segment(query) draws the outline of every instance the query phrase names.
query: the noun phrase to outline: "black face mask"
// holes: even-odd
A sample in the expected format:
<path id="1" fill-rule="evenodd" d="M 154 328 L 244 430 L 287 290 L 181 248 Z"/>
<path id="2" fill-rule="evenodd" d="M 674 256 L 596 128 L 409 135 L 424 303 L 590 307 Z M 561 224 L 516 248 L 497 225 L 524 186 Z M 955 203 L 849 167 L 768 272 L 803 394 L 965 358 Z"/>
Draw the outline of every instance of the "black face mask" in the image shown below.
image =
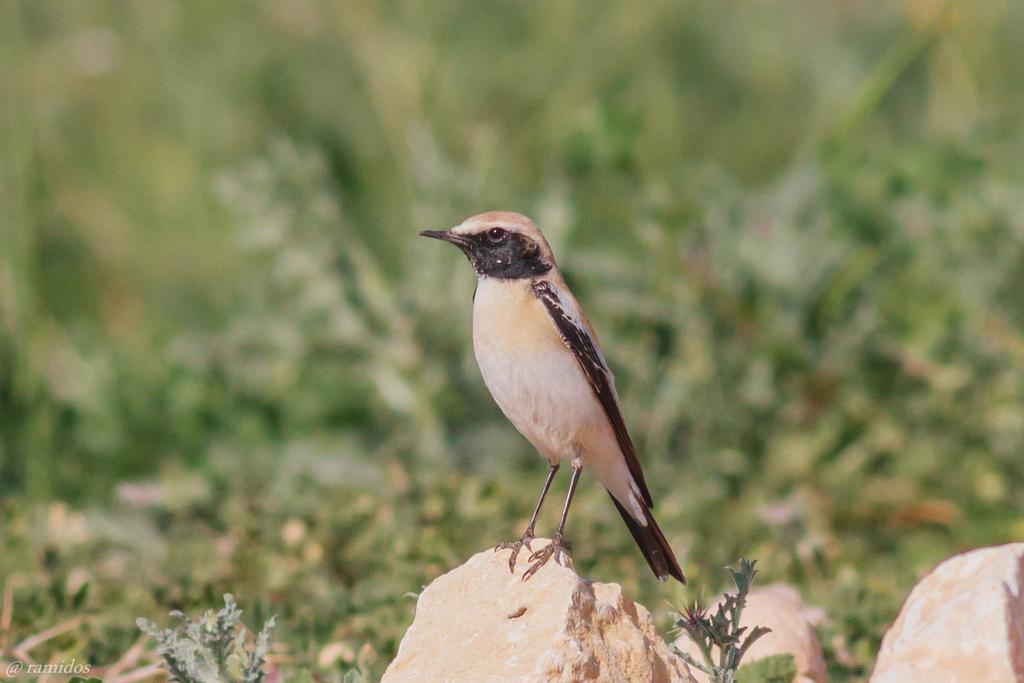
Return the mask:
<path id="1" fill-rule="evenodd" d="M 552 269 L 553 264 L 545 258 L 539 245 L 523 235 L 495 227 L 483 232 L 467 235 L 457 234 L 450 231 L 422 231 L 421 235 L 447 241 L 459 247 L 465 254 L 479 275 L 500 279 L 517 279 L 537 277 L 546 273 Z"/>
<path id="2" fill-rule="evenodd" d="M 465 245 L 459 245 L 466 254 L 478 274 L 499 279 L 514 279 L 535 277 L 544 274 L 552 268 L 552 264 L 545 260 L 538 245 L 523 235 L 498 229 L 493 229 L 468 236 Z"/>

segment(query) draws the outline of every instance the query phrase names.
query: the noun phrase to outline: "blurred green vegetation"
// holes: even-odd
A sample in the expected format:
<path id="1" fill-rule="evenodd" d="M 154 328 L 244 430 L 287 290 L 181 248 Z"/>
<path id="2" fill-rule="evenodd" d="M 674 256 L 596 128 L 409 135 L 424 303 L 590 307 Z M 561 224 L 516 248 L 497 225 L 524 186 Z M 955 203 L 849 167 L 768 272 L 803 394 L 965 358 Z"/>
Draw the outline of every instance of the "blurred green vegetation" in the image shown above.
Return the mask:
<path id="1" fill-rule="evenodd" d="M 834 680 L 863 680 L 884 629 L 917 576 L 954 551 L 1024 537 L 1024 134 L 1024 5 L 1009 0 L 959 3 L 681 2 L 290 2 L 5 2 L 0 9 L 0 515 L 0 577 L 13 602 L 12 639 L 85 614 L 86 621 L 45 646 L 109 665 L 136 641 L 135 616 L 161 620 L 169 607 L 198 612 L 234 592 L 252 624 L 278 613 L 277 663 L 294 678 L 302 669 L 330 681 L 354 666 L 379 676 L 413 614 L 410 593 L 477 550 L 520 533 L 547 469 L 495 408 L 477 374 L 468 337 L 473 274 L 457 255 L 413 236 L 487 209 L 516 209 L 537 218 L 600 334 L 667 533 L 698 592 L 719 589 L 723 564 L 756 557 L 765 582 L 790 581 L 827 616 L 819 625 Z M 599 486 L 583 483 L 569 525 L 577 567 L 597 580 L 620 582 L 669 626 L 667 599 L 681 601 L 684 589 L 654 581 Z M 548 506 L 540 530 L 553 526 L 559 505 Z"/>

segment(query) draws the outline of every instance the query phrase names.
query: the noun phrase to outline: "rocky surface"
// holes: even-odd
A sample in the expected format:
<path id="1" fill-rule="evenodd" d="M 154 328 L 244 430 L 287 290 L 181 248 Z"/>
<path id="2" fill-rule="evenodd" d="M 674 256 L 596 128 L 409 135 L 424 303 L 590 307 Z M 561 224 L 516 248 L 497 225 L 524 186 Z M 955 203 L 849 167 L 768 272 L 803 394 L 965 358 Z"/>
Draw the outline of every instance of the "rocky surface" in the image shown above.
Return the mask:
<path id="1" fill-rule="evenodd" d="M 967 682 L 1008 683 L 1024 680 L 1024 542 L 971 551 L 948 559 L 918 582 L 905 602 L 897 619 L 884 637 L 871 683 L 940 683 Z"/>
<path id="2" fill-rule="evenodd" d="M 706 675 L 687 666 L 659 636 L 646 609 L 625 597 L 617 584 L 593 583 L 578 577 L 567 558 L 563 567 L 551 561 L 528 582 L 521 581 L 529 553 L 521 553 L 514 576 L 507 568 L 509 552 L 486 550 L 430 584 L 418 598 L 415 617 L 382 681 L 388 683 L 502 682 L 650 681 L 656 683 L 705 683 Z M 1024 542 L 972 551 L 948 559 L 917 583 L 883 640 L 871 683 L 1024 683 Z M 791 653 L 797 663 L 797 683 L 825 683 L 827 671 L 813 625 L 821 615 L 803 605 L 792 587 L 777 585 L 752 590 L 743 614 L 743 625 L 766 625 L 773 631 L 756 642 L 743 661 L 747 663 L 771 654 Z M 698 656 L 686 639 L 679 639 L 676 646 Z M 532 544 L 536 550 L 548 542 L 540 538 Z"/>
<path id="3" fill-rule="evenodd" d="M 789 653 L 793 655 L 797 666 L 797 676 L 794 683 L 823 683 L 827 680 L 825 663 L 822 650 L 812 623 L 821 617 L 816 611 L 805 606 L 796 590 L 789 586 L 779 584 L 751 590 L 741 617 L 741 625 L 750 627 L 759 625 L 771 628 L 772 632 L 756 640 L 740 664 L 745 664 L 770 655 Z M 699 650 L 684 635 L 675 642 L 676 647 L 700 660 Z M 705 683 L 709 678 L 702 672 L 694 670 L 692 675 L 700 683 Z"/>
<path id="4" fill-rule="evenodd" d="M 695 683 L 687 667 L 658 635 L 648 611 L 625 597 L 617 584 L 590 583 L 578 576 L 567 559 L 564 567 L 551 561 L 527 582 L 521 580 L 528 552 L 520 553 L 514 576 L 508 570 L 509 551 L 494 552 L 487 550 L 431 583 L 418 598 L 414 622 L 402 640 L 397 656 L 382 678 L 384 683 L 414 682 L 435 683 L 453 682 L 546 681 L 572 682 L 587 681 L 650 681 L 654 683 Z M 539 538 L 531 544 L 536 550 L 548 541 Z"/>

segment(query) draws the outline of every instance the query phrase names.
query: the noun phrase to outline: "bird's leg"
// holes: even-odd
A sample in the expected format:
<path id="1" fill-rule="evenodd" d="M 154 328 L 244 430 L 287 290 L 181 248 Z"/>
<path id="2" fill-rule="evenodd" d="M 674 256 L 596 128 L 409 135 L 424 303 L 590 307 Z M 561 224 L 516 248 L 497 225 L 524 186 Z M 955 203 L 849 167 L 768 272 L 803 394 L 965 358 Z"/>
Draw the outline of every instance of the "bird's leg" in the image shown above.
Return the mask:
<path id="1" fill-rule="evenodd" d="M 554 478 L 559 469 L 559 464 L 557 463 L 551 465 L 544 485 L 537 502 L 528 526 L 520 539 L 516 541 L 504 542 L 495 546 L 495 551 L 503 549 L 511 549 L 512 551 L 509 561 L 510 572 L 514 573 L 515 561 L 520 550 L 524 545 L 530 550 L 530 543 L 534 538 L 535 525 L 537 521 L 542 504 L 548 492 Z"/>
<path id="2" fill-rule="evenodd" d="M 564 538 L 564 531 L 570 506 L 581 471 L 583 466 L 574 466 L 558 529 L 551 541 L 547 546 L 531 554 L 529 558 L 533 563 L 523 575 L 523 581 L 528 580 L 545 564 L 554 556 L 556 561 L 560 563 L 560 557 L 569 550 L 570 545 Z"/>

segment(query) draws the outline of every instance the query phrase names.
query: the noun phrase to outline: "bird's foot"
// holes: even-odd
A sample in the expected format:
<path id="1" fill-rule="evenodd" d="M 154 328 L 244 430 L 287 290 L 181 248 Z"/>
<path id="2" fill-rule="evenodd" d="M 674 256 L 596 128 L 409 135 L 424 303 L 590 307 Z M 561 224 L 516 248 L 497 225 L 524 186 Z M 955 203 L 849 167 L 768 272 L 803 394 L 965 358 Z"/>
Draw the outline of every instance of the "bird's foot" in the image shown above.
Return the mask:
<path id="1" fill-rule="evenodd" d="M 522 578 L 523 582 L 529 579 L 543 566 L 553 557 L 558 564 L 562 564 L 561 557 L 568 554 L 571 549 L 571 544 L 560 535 L 562 534 L 556 533 L 550 543 L 543 548 L 532 553 L 528 559 L 533 563 L 524 573 Z"/>
<path id="2" fill-rule="evenodd" d="M 508 549 L 512 551 L 509 560 L 509 568 L 511 573 L 514 574 L 516 560 L 519 553 L 524 545 L 528 551 L 532 551 L 530 544 L 535 538 L 532 528 L 528 528 L 521 538 L 515 541 L 502 542 L 495 546 L 494 551 L 496 551 Z"/>

